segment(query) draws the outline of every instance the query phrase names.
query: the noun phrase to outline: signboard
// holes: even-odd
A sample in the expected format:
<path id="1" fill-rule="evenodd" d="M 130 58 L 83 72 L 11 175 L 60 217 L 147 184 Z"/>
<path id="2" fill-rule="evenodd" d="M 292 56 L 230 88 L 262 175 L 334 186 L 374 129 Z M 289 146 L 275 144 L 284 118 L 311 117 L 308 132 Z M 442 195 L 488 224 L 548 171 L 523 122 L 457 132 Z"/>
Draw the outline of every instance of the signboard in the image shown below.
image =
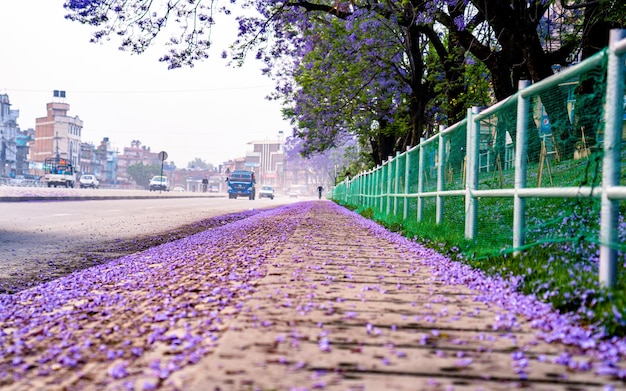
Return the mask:
<path id="1" fill-rule="evenodd" d="M 165 161 L 166 160 L 168 156 L 167 152 L 163 151 L 162 151 L 160 152 L 159 152 L 158 156 L 161 161 Z"/>

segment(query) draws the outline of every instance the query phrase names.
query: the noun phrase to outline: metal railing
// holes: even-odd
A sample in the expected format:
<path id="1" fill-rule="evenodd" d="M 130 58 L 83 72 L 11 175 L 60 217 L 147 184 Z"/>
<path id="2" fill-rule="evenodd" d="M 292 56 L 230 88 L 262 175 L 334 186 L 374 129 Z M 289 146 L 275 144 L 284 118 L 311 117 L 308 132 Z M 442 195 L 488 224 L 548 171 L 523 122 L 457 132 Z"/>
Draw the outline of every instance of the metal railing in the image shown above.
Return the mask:
<path id="1" fill-rule="evenodd" d="M 626 42 L 626 30 L 613 30 L 609 47 L 585 61 L 533 85 L 525 81 L 520 82 L 518 93 L 505 100 L 480 112 L 477 108 L 468 109 L 466 119 L 447 128 L 416 146 L 387 160 L 377 167 L 338 184 L 333 191 L 333 199 L 346 204 L 367 208 L 390 215 L 399 213 L 398 208 L 403 205 L 402 216 L 405 220 L 409 218 L 409 200 L 416 199 L 416 218 L 419 223 L 424 219 L 424 201 L 435 198 L 435 222 L 440 225 L 444 218 L 444 197 L 464 197 L 465 209 L 465 238 L 476 240 L 479 197 L 504 197 L 513 199 L 512 248 L 522 248 L 526 240 L 526 200 L 531 197 L 542 198 L 568 198 L 591 197 L 601 199 L 599 242 L 600 246 L 599 280 L 602 286 L 612 287 L 616 284 L 617 250 L 612 244 L 617 242 L 619 201 L 626 200 L 626 186 L 620 186 L 622 132 L 624 112 L 624 85 Z M 606 62 L 607 79 L 604 103 L 604 133 L 602 145 L 602 186 L 543 187 L 528 187 L 528 156 L 530 99 L 551 87 L 570 80 L 576 75 L 580 75 Z M 514 185 L 510 188 L 479 189 L 481 121 L 485 121 L 504 106 L 516 108 Z M 464 165 L 461 171 L 463 187 L 445 189 L 446 168 L 444 164 L 454 152 L 450 147 L 451 138 L 465 127 Z M 436 177 L 436 188 L 425 188 L 433 173 Z M 412 168 L 417 168 L 417 184 L 413 183 L 415 176 Z M 427 160 L 436 162 L 428 165 Z"/>

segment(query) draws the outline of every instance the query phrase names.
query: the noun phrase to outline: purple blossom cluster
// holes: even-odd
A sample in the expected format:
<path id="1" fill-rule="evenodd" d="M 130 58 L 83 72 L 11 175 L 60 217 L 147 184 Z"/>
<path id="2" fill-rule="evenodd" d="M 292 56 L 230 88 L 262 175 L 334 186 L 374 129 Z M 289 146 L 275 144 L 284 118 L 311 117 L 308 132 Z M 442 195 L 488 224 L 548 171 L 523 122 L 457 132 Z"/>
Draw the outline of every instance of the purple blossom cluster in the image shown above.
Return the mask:
<path id="1" fill-rule="evenodd" d="M 12 295 L 0 295 L 0 387 L 38 377 L 53 382 L 67 370 L 77 370 L 93 363 L 108 365 L 107 376 L 99 381 L 106 383 L 144 373 L 156 384 L 162 384 L 171 373 L 198 361 L 210 350 L 221 333 L 225 315 L 219 313 L 226 308 L 239 309 L 241 299 L 254 292 L 253 282 L 264 276 L 264 260 L 274 254 L 297 227 L 298 219 L 272 220 L 272 215 L 302 213 L 308 206 L 300 205 L 254 214 L 241 212 L 246 218 L 189 237 L 99 265 Z M 157 362 L 149 361 L 155 352 L 164 350 L 169 353 Z M 279 232 L 268 236 L 264 231 Z M 242 238 L 246 238 L 246 245 L 241 245 Z M 268 224 L 276 228 L 268 231 Z"/>

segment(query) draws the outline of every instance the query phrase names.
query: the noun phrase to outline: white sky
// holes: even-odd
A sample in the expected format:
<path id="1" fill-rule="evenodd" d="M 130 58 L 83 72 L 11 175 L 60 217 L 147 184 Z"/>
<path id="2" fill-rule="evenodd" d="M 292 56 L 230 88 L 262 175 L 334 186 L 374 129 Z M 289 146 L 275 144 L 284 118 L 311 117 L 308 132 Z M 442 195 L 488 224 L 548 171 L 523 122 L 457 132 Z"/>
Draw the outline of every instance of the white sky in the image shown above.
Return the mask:
<path id="1" fill-rule="evenodd" d="M 215 165 L 243 155 L 252 148 L 247 142 L 277 138 L 280 130 L 286 136 L 291 134 L 290 124 L 281 118 L 279 103 L 263 99 L 273 90 L 274 83 L 260 73 L 260 63 L 250 59 L 243 69 L 228 67 L 220 54 L 234 38 L 234 24 L 219 19 L 212 34 L 213 44 L 209 59 L 190 68 L 167 70 L 167 64 L 157 60 L 166 51 L 156 45 L 140 56 L 118 50 L 119 42 L 116 36 L 103 45 L 90 43 L 91 28 L 64 19 L 63 0 L 3 0 L 0 5 L 0 93 L 7 93 L 13 109 L 21 111 L 17 122 L 21 129 L 35 128 L 35 118 L 46 116 L 46 104 L 53 101 L 53 90 L 66 90 L 65 102 L 70 105 L 69 116 L 77 116 L 84 121 L 82 140 L 97 144 L 106 136 L 120 152 L 136 138 L 156 152 L 164 150 L 168 153 L 168 161 L 174 161 L 180 169 L 197 157 Z"/>

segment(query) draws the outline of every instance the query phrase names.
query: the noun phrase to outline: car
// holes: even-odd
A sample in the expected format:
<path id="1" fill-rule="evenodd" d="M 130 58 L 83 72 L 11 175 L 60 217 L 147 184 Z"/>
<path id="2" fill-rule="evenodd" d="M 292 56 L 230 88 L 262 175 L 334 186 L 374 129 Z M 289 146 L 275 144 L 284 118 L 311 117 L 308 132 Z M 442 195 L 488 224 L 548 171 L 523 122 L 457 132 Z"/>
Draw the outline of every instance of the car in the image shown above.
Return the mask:
<path id="1" fill-rule="evenodd" d="M 95 175 L 91 174 L 84 174 L 80 177 L 79 182 L 80 189 L 81 188 L 89 188 L 98 189 L 99 187 L 99 181 Z"/>
<path id="2" fill-rule="evenodd" d="M 173 191 L 178 192 L 185 192 L 185 188 L 181 185 L 178 185 L 173 188 Z"/>
<path id="3" fill-rule="evenodd" d="M 293 191 L 289 191 L 288 196 L 291 198 L 297 198 L 299 194 L 298 193 L 297 191 L 291 190 Z"/>
<path id="4" fill-rule="evenodd" d="M 262 186 L 258 194 L 259 194 L 259 198 L 268 198 L 273 199 L 274 197 L 274 189 L 273 187 L 268 185 L 263 185 L 265 186 Z"/>
<path id="5" fill-rule="evenodd" d="M 162 176 L 156 175 L 158 176 L 153 176 L 149 184 L 149 190 L 152 191 L 162 190 L 165 191 L 170 191 L 170 187 L 169 180 L 167 176 Z"/>

